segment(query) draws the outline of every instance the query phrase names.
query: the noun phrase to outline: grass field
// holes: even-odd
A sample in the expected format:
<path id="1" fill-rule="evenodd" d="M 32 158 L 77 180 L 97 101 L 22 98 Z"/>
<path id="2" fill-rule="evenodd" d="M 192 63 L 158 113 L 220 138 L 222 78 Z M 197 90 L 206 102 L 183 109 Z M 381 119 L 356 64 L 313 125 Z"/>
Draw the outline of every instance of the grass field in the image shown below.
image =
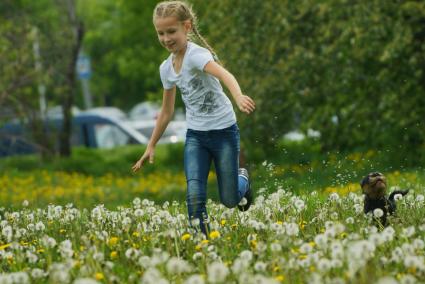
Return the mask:
<path id="1" fill-rule="evenodd" d="M 424 249 L 425 245 L 425 178 L 420 168 L 397 168 L 379 165 L 387 176 L 390 187 L 411 188 L 408 195 L 397 202 L 398 214 L 390 218 L 390 226 L 382 228 L 371 215 L 365 216 L 362 211 L 363 201 L 358 182 L 363 174 L 376 169 L 376 162 L 370 158 L 373 154 L 364 153 L 340 157 L 331 155 L 308 163 L 282 164 L 265 161 L 251 167 L 256 193 L 255 203 L 248 212 L 225 208 L 217 200 L 215 178 L 211 173 L 208 208 L 210 227 L 208 239 L 188 225 L 185 203 L 185 181 L 181 170 L 167 170 L 163 168 L 137 175 L 108 173 L 97 175 L 86 172 L 55 170 L 48 167 L 30 170 L 9 167 L 0 173 L 0 283 L 376 283 L 423 283 L 425 279 Z"/>

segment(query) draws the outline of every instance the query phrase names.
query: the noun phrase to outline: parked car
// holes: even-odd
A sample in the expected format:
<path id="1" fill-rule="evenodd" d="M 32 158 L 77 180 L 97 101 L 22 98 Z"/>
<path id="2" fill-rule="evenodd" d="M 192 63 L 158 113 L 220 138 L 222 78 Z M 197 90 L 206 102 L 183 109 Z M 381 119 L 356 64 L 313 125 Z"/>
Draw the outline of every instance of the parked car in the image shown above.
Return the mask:
<path id="1" fill-rule="evenodd" d="M 114 117 L 99 114 L 82 112 L 73 117 L 73 127 L 71 135 L 71 146 L 84 146 L 92 148 L 111 148 L 124 145 L 133 144 L 147 144 L 150 138 L 144 135 L 123 121 Z M 11 122 L 0 128 L 0 157 L 19 154 L 28 154 L 38 152 L 37 146 L 32 140 L 29 134 L 30 132 L 28 125 L 16 122 Z M 62 118 L 58 117 L 46 120 L 44 127 L 46 134 L 53 134 L 59 131 L 62 125 Z M 54 143 L 58 146 L 58 140 Z M 52 135 L 52 137 L 57 137 L 57 135 Z"/>
<path id="2" fill-rule="evenodd" d="M 54 106 L 47 109 L 47 111 L 46 115 L 48 119 L 59 119 L 63 117 L 63 113 L 62 106 L 58 105 Z M 76 106 L 72 106 L 71 109 L 71 111 L 74 116 L 80 113 L 82 111 Z"/>
<path id="3" fill-rule="evenodd" d="M 129 112 L 129 118 L 132 120 L 152 120 L 156 119 L 160 111 L 160 106 L 156 103 L 148 101 L 147 102 L 143 102 L 135 105 Z"/>
<path id="4" fill-rule="evenodd" d="M 124 120 L 128 119 L 128 118 L 127 114 L 120 109 L 116 107 L 94 107 L 96 108 L 91 108 L 83 111 L 84 113 L 89 114 L 97 114 L 109 117 L 112 117 L 120 120 Z"/>
<path id="5" fill-rule="evenodd" d="M 174 143 L 183 142 L 185 141 L 186 131 L 187 129 L 185 121 L 171 121 L 167 127 L 158 143 L 159 144 Z M 156 120 L 138 120 L 136 121 L 127 121 L 124 123 L 129 125 L 128 126 L 135 129 L 144 136 L 151 137 L 153 131 L 156 124 Z"/>

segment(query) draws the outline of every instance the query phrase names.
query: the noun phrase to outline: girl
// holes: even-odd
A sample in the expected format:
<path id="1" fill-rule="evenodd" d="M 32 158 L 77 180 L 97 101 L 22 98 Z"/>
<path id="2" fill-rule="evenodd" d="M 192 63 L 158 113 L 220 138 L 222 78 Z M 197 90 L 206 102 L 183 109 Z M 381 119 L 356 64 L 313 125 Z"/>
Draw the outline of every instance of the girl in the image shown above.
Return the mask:
<path id="1" fill-rule="evenodd" d="M 173 116 L 176 90 L 176 86 L 180 89 L 186 109 L 187 130 L 184 154 L 184 166 L 187 184 L 187 202 L 189 218 L 192 221 L 198 219 L 202 232 L 206 234 L 208 228 L 206 206 L 207 179 L 212 159 L 215 165 L 221 202 L 228 208 L 232 208 L 238 205 L 239 209 L 244 211 L 248 209 L 252 201 L 249 178 L 247 170 L 239 167 L 240 138 L 235 114 L 230 100 L 224 93 L 219 80 L 223 82 L 230 92 L 239 109 L 246 114 L 252 113 L 255 108 L 255 102 L 249 97 L 242 94 L 240 87 L 234 76 L 214 60 L 215 53 L 198 31 L 195 15 L 190 6 L 181 1 L 165 1 L 160 3 L 154 8 L 153 21 L 160 42 L 171 54 L 160 66 L 160 76 L 164 88 L 162 108 L 152 135 L 144 153 L 132 168 L 134 172 L 141 168 L 145 160 L 153 163 L 155 146 Z M 188 39 L 193 35 L 207 48 L 199 46 Z"/>

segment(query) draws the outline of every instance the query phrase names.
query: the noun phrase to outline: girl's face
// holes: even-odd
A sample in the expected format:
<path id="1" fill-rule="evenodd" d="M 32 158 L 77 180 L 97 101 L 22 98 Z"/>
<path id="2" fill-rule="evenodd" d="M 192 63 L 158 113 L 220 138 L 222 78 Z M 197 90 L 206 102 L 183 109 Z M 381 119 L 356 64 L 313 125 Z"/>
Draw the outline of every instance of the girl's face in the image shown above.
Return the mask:
<path id="1" fill-rule="evenodd" d="M 191 25 L 190 21 L 185 22 L 181 22 L 175 17 L 164 17 L 155 19 L 154 24 L 158 37 L 160 43 L 169 51 L 175 54 L 185 50 L 187 43 L 187 37 L 189 30 L 190 32 Z"/>

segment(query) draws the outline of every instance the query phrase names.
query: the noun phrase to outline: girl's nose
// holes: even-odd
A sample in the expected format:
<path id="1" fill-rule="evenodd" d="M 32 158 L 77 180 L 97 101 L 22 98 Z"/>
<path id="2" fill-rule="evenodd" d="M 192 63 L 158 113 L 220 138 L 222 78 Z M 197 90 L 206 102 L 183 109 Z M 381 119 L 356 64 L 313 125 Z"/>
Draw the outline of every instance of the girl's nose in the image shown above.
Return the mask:
<path id="1" fill-rule="evenodd" d="M 166 42 L 170 41 L 170 39 L 169 35 L 164 34 L 163 37 L 163 41 Z"/>

